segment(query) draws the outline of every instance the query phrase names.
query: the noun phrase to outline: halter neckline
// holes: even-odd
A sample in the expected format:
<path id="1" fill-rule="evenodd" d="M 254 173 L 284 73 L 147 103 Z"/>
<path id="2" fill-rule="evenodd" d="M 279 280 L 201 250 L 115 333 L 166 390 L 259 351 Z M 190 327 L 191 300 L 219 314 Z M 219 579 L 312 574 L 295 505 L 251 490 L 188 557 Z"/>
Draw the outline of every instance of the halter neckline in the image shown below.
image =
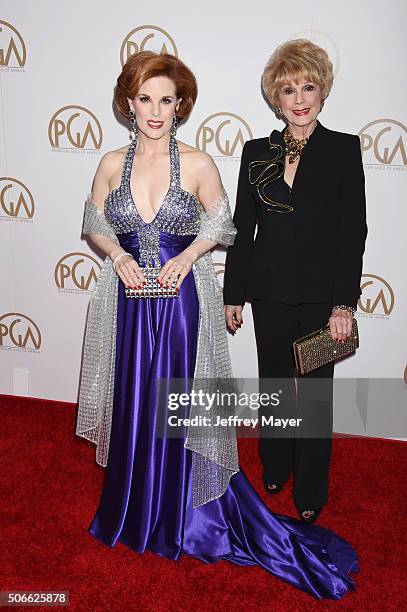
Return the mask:
<path id="1" fill-rule="evenodd" d="M 201 221 L 201 205 L 196 196 L 181 188 L 179 151 L 175 136 L 171 135 L 169 143 L 170 183 L 168 189 L 154 218 L 148 222 L 144 221 L 137 208 L 130 189 L 130 181 L 137 142 L 131 142 L 125 155 L 120 186 L 109 194 L 105 204 L 105 214 L 118 236 L 131 232 L 135 232 L 140 247 L 139 263 L 147 266 L 152 265 L 160 265 L 160 236 L 170 234 L 181 236 L 194 235 L 198 233 Z"/>
<path id="2" fill-rule="evenodd" d="M 180 178 L 180 168 L 178 144 L 174 135 L 170 133 L 169 146 L 170 170 L 170 180 L 168 189 L 155 215 L 151 221 L 147 222 L 143 219 L 137 207 L 131 191 L 131 185 L 130 183 L 136 148 L 139 140 L 133 140 L 130 145 L 126 157 L 125 169 L 122 182 L 134 207 L 136 213 L 141 222 L 146 226 L 153 224 L 157 219 L 161 211 L 166 204 L 171 194 L 174 189 L 181 189 Z"/>

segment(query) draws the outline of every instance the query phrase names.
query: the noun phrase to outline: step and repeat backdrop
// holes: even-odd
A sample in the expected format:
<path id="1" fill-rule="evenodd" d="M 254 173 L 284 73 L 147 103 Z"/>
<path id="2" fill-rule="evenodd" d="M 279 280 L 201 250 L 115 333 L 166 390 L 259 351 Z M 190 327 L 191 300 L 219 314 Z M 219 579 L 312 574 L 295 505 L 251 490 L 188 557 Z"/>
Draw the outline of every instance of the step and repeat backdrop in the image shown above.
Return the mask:
<path id="1" fill-rule="evenodd" d="M 366 1 L 338 3 L 315 0 L 305 3 L 293 0 L 288 11 L 280 2 L 216 2 L 171 4 L 158 0 L 152 6 L 127 0 L 103 1 L 2 0 L 0 18 L 0 102 L 1 106 L 0 191 L 0 393 L 76 402 L 86 310 L 102 262 L 81 234 L 83 207 L 101 156 L 107 151 L 127 145 L 129 126 L 114 113 L 113 89 L 121 67 L 131 53 L 144 49 L 170 52 L 181 58 L 195 73 L 199 88 L 198 100 L 189 120 L 178 129 L 178 138 L 211 154 L 218 166 L 233 209 L 242 146 L 247 139 L 269 135 L 272 129 L 283 129 L 261 95 L 260 78 L 265 64 L 275 47 L 291 38 L 307 37 L 327 50 L 336 70 L 333 89 L 319 118 L 327 128 L 359 134 L 365 169 L 369 232 L 365 256 L 358 314 L 361 346 L 357 354 L 336 366 L 337 378 L 404 378 L 407 359 L 406 336 L 406 227 L 407 135 L 405 61 L 407 46 L 404 29 L 407 7 L 403 1 Z M 229 341 L 236 377 L 257 377 L 257 364 L 250 306 L 245 305 L 245 326 Z M 223 278 L 225 251 L 215 250 L 213 256 L 220 284 Z"/>

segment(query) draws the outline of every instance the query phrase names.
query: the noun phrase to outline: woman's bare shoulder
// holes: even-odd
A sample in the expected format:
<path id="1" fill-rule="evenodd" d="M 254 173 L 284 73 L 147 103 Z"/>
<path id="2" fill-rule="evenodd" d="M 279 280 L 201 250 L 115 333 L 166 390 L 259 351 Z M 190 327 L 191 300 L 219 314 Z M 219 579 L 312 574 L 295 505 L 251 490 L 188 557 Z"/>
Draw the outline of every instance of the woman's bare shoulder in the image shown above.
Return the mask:
<path id="1" fill-rule="evenodd" d="M 127 145 L 120 148 L 106 152 L 102 157 L 99 164 L 99 170 L 107 176 L 111 176 L 116 173 L 117 169 L 122 167 L 122 166 L 130 145 Z"/>
<path id="2" fill-rule="evenodd" d="M 180 141 L 178 141 L 178 146 L 180 154 L 186 162 L 195 168 L 202 168 L 214 166 L 214 162 L 211 156 L 207 153 L 197 148 Z"/>

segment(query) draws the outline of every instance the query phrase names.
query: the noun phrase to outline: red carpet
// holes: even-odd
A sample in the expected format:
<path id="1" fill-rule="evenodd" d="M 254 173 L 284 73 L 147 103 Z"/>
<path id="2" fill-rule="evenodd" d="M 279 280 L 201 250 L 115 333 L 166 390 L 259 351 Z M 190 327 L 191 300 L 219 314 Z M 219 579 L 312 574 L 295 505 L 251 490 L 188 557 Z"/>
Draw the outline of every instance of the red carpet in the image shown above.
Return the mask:
<path id="1" fill-rule="evenodd" d="M 74 405 L 0 395 L 2 431 L 1 446 L 2 536 L 0 590 L 66 590 L 70 592 L 70 610 L 99 611 L 112 610 L 129 611 L 220 610 L 287 611 L 336 609 L 347 610 L 406 610 L 405 484 L 407 443 L 367 439 L 335 439 L 331 471 L 329 502 L 317 523 L 332 529 L 352 543 L 360 557 L 361 572 L 355 576 L 357 590 L 338 601 L 318 601 L 256 567 L 239 567 L 224 561 L 211 565 L 186 557 L 177 563 L 149 553 L 140 556 L 119 543 L 112 550 L 96 540 L 86 531 L 96 509 L 101 488 L 104 470 L 94 463 L 94 445 L 74 435 L 76 412 Z M 256 440 L 239 440 L 241 466 L 270 508 L 276 512 L 296 516 L 289 485 L 279 496 L 270 499 L 262 493 Z"/>

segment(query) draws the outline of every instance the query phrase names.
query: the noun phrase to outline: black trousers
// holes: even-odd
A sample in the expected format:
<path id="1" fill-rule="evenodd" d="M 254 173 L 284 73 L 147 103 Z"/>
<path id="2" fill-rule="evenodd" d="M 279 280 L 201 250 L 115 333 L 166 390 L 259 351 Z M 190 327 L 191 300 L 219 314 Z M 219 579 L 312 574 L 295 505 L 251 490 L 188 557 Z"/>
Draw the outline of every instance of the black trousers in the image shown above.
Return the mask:
<path id="1" fill-rule="evenodd" d="M 259 452 L 263 467 L 263 479 L 265 483 L 283 484 L 294 472 L 294 503 L 300 511 L 322 507 L 328 499 L 328 476 L 332 445 L 333 397 L 333 363 L 323 366 L 304 376 L 295 377 L 295 361 L 292 346 L 293 341 L 326 325 L 331 314 L 332 303 L 306 303 L 297 305 L 253 300 L 252 307 L 257 347 L 260 384 L 260 391 L 269 392 L 271 386 L 278 384 L 282 392 L 280 405 L 259 408 L 259 425 L 264 417 L 285 418 L 301 418 L 307 429 L 288 428 L 282 436 L 282 429 L 263 424 L 260 428 Z"/>

